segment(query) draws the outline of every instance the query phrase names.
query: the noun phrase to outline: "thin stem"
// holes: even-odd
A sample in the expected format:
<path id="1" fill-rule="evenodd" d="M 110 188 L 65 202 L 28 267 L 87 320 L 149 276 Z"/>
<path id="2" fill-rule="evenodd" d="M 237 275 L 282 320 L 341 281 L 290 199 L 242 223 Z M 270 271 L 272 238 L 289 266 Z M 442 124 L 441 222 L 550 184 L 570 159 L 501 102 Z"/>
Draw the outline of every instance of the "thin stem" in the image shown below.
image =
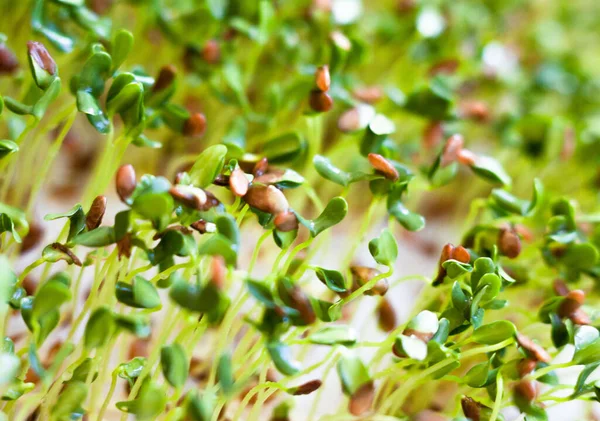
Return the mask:
<path id="1" fill-rule="evenodd" d="M 501 372 L 498 372 L 496 379 L 496 395 L 492 413 L 490 417 L 490 421 L 496 421 L 500 411 L 502 403 L 503 389 L 503 378 Z"/>

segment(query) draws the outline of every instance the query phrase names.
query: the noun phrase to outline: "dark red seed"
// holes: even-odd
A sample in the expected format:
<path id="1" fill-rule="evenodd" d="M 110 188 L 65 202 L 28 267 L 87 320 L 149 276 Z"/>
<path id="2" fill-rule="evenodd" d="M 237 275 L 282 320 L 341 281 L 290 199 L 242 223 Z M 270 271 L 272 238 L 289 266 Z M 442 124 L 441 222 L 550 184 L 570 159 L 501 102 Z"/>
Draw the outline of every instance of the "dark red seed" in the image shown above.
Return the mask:
<path id="1" fill-rule="evenodd" d="M 86 216 L 86 226 L 89 231 L 93 230 L 100 226 L 101 223 L 106 210 L 107 200 L 105 196 L 100 195 L 95 198 L 91 206 L 89 211 Z"/>
<path id="2" fill-rule="evenodd" d="M 535 381 L 529 380 L 521 380 L 515 385 L 514 390 L 515 394 L 523 399 L 527 402 L 532 402 L 536 399 L 537 395 L 537 390 L 536 386 Z"/>
<path id="3" fill-rule="evenodd" d="M 378 320 L 379 327 L 385 332 L 390 332 L 394 330 L 397 325 L 397 318 L 396 313 L 393 307 L 390 302 L 386 298 L 382 298 L 377 308 Z"/>
<path id="4" fill-rule="evenodd" d="M 466 396 L 461 399 L 461 405 L 464 415 L 472 421 L 481 421 L 481 410 L 483 405 L 471 398 Z"/>
<path id="5" fill-rule="evenodd" d="M 395 167 L 392 164 L 392 163 L 382 156 L 378 154 L 374 153 L 368 153 L 368 159 L 370 163 L 376 170 L 380 172 L 388 179 L 394 181 L 398 180 L 399 174 Z"/>
<path id="6" fill-rule="evenodd" d="M 532 357 L 536 360 L 547 363 L 551 362 L 551 357 L 547 351 L 541 346 L 536 343 L 528 337 L 524 335 L 519 333 L 517 336 L 517 343 Z"/>
<path id="7" fill-rule="evenodd" d="M 268 161 L 266 157 L 263 157 L 256 163 L 254 167 L 252 172 L 255 177 L 259 177 L 267 172 L 268 166 Z"/>
<path id="8" fill-rule="evenodd" d="M 9 74 L 13 72 L 18 69 L 19 65 L 16 55 L 4 44 L 0 44 L 0 74 Z"/>
<path id="9" fill-rule="evenodd" d="M 206 129 L 206 118 L 204 114 L 198 112 L 191 115 L 186 121 L 183 128 L 183 133 L 185 136 L 194 137 L 202 136 Z"/>
<path id="10" fill-rule="evenodd" d="M 497 241 L 499 250 L 502 254 L 512 259 L 516 258 L 520 253 L 522 248 L 521 241 L 517 233 L 510 229 L 501 229 Z"/>
<path id="11" fill-rule="evenodd" d="M 202 56 L 205 61 L 210 64 L 215 64 L 219 62 L 221 53 L 219 44 L 215 39 L 207 41 L 202 50 Z"/>
<path id="12" fill-rule="evenodd" d="M 39 67 L 44 70 L 50 75 L 55 75 L 57 72 L 57 67 L 55 62 L 43 44 L 38 42 L 33 41 L 29 41 L 27 44 L 28 52 L 29 54 Z"/>
<path id="13" fill-rule="evenodd" d="M 173 65 L 166 65 L 160 69 L 160 71 L 155 83 L 152 89 L 155 93 L 163 90 L 168 87 L 172 84 L 176 77 L 177 71 L 176 67 Z"/>
<path id="14" fill-rule="evenodd" d="M 322 380 L 312 380 L 294 388 L 293 389 L 292 394 L 296 396 L 303 395 L 307 395 L 315 391 L 320 388 L 322 384 Z"/>
<path id="15" fill-rule="evenodd" d="M 274 223 L 277 229 L 282 232 L 287 232 L 292 231 L 298 229 L 299 223 L 298 225 L 298 220 L 294 212 L 289 211 L 285 211 L 280 213 L 276 215 L 274 219 Z"/>
<path id="16" fill-rule="evenodd" d="M 581 290 L 574 290 L 569 292 L 561 303 L 558 308 L 558 315 L 562 317 L 568 317 L 570 316 L 581 307 L 585 300 L 585 293 Z"/>
<path id="17" fill-rule="evenodd" d="M 333 106 L 333 100 L 329 94 L 316 89 L 316 90 L 311 91 L 309 99 L 309 104 L 312 109 L 317 112 L 325 112 L 330 110 Z"/>
<path id="18" fill-rule="evenodd" d="M 121 166 L 118 170 L 116 176 L 116 187 L 117 193 L 122 201 L 126 202 L 131 195 L 135 189 L 136 185 L 136 174 L 134 169 L 132 165 L 127 164 Z"/>
<path id="19" fill-rule="evenodd" d="M 372 382 L 368 382 L 362 386 L 350 397 L 348 410 L 352 415 L 358 416 L 363 414 L 371 409 L 373 403 L 375 392 L 374 386 Z"/>

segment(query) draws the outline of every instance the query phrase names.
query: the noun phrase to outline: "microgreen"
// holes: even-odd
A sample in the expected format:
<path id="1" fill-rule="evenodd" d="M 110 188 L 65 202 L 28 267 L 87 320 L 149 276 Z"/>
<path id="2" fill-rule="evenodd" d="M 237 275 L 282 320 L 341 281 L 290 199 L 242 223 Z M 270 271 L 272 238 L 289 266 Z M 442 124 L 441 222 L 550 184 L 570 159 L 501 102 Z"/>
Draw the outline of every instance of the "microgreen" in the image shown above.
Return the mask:
<path id="1" fill-rule="evenodd" d="M 314 420 L 324 418 L 501 420 L 514 410 L 525 420 L 554 420 L 553 406 L 568 402 L 600 401 L 600 383 L 593 377 L 600 364 L 598 289 L 600 278 L 600 215 L 597 204 L 599 139 L 596 44 L 584 41 L 598 34 L 593 3 L 545 1 L 543 12 L 523 2 L 370 2 L 363 0 L 300 1 L 186 1 L 36 0 L 0 2 L 5 32 L 0 38 L 0 420 L 61 420 L 133 418 L 141 420 Z M 563 377 L 562 368 L 578 369 L 576 384 Z"/>

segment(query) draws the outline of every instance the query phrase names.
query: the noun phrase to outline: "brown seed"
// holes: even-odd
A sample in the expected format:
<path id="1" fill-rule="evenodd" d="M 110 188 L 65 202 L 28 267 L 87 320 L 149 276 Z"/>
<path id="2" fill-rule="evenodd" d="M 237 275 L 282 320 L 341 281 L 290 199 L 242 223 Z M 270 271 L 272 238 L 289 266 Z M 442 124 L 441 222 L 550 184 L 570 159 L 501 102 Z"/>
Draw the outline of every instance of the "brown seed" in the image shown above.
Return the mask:
<path id="1" fill-rule="evenodd" d="M 556 295 L 562 296 L 566 296 L 569 292 L 570 291 L 568 287 L 565 282 L 561 279 L 555 279 L 553 283 L 553 289 Z"/>
<path id="2" fill-rule="evenodd" d="M 370 104 L 374 104 L 380 101 L 383 97 L 384 93 L 381 87 L 377 86 L 368 86 L 366 87 L 356 88 L 352 93 L 355 98 L 362 102 Z"/>
<path id="3" fill-rule="evenodd" d="M 312 380 L 305 383 L 299 386 L 294 387 L 291 391 L 294 396 L 305 395 L 307 395 L 315 391 L 320 388 L 322 384 L 321 380 L 315 379 L 317 380 Z"/>
<path id="4" fill-rule="evenodd" d="M 186 206 L 194 209 L 201 210 L 202 206 L 206 203 L 207 199 L 205 192 L 201 189 L 193 186 L 181 185 L 177 185 L 171 187 L 169 191 L 170 195 L 176 200 L 182 203 Z"/>
<path id="5" fill-rule="evenodd" d="M 35 294 L 36 290 L 39 283 L 39 281 L 35 280 L 31 275 L 27 275 L 24 279 L 21 285 L 25 290 L 28 296 L 36 295 Z"/>
<path id="6" fill-rule="evenodd" d="M 270 168 L 267 172 L 257 177 L 255 177 L 254 182 L 266 185 L 273 185 L 283 181 L 286 174 L 285 170 Z"/>
<path id="7" fill-rule="evenodd" d="M 206 118 L 204 114 L 198 112 L 190 115 L 190 116 L 186 121 L 184 125 L 182 133 L 186 136 L 193 137 L 198 137 L 203 135 L 206 129 Z"/>
<path id="8" fill-rule="evenodd" d="M 229 186 L 229 176 L 227 175 L 222 174 L 218 174 L 213 181 L 213 185 L 214 184 L 218 186 L 222 186 L 224 187 Z"/>
<path id="9" fill-rule="evenodd" d="M 388 299 L 382 298 L 379 303 L 377 308 L 378 320 L 379 327 L 385 332 L 391 332 L 397 325 L 397 320 L 396 313 L 394 309 Z"/>
<path id="10" fill-rule="evenodd" d="M 574 324 L 579 325 L 587 325 L 591 324 L 591 320 L 589 316 L 581 309 L 578 309 L 569 316 L 569 318 Z"/>
<path id="11" fill-rule="evenodd" d="M 78 266 L 82 266 L 82 264 L 79 258 L 67 247 L 66 246 L 59 243 L 55 243 L 51 244 L 51 248 L 52 248 L 67 255 L 72 262 L 74 264 Z"/>
<path id="12" fill-rule="evenodd" d="M 36 222 L 32 222 L 29 226 L 29 230 L 27 234 L 23 237 L 21 245 L 20 253 L 23 254 L 36 247 L 40 243 L 44 236 L 45 231 L 43 227 L 40 223 Z"/>
<path id="13" fill-rule="evenodd" d="M 452 259 L 454 259 L 460 262 L 465 263 L 469 263 L 470 261 L 470 255 L 467 249 L 462 246 L 458 245 L 460 246 L 455 247 L 453 251 L 452 252 Z"/>
<path id="14" fill-rule="evenodd" d="M 302 320 L 307 324 L 313 324 L 316 320 L 316 316 L 313 308 L 307 296 L 298 286 L 294 286 L 289 292 L 289 296 L 291 301 L 290 306 L 299 312 Z"/>
<path id="15" fill-rule="evenodd" d="M 282 232 L 287 232 L 292 231 L 298 229 L 299 223 L 298 225 L 298 220 L 294 212 L 289 211 L 285 211 L 280 213 L 276 215 L 274 219 L 274 223 L 277 229 Z"/>
<path id="16" fill-rule="evenodd" d="M 564 318 L 570 316 L 581 307 L 585 300 L 585 293 L 581 290 L 574 290 L 569 292 L 561 303 L 558 308 L 558 315 Z"/>
<path id="17" fill-rule="evenodd" d="M 354 285 L 354 289 L 358 289 L 367 283 L 376 276 L 382 273 L 376 269 L 368 267 L 358 266 L 352 266 L 351 271 L 353 275 Z M 385 278 L 378 280 L 374 286 L 370 289 L 364 292 L 365 295 L 378 295 L 382 296 L 385 295 L 389 287 L 388 280 Z"/>
<path id="18" fill-rule="evenodd" d="M 348 408 L 350 413 L 356 416 L 362 415 L 363 414 L 371 409 L 373 403 L 375 392 L 374 386 L 372 382 L 368 382 L 360 387 L 350 398 Z"/>
<path id="19" fill-rule="evenodd" d="M 131 195 L 135 189 L 136 185 L 136 176 L 135 171 L 132 165 L 128 164 L 121 166 L 118 170 L 116 176 L 116 187 L 117 193 L 122 201 L 126 203 L 127 200 Z"/>
<path id="20" fill-rule="evenodd" d="M 229 178 L 229 186 L 232 192 L 237 196 L 242 197 L 248 192 L 249 182 L 244 172 L 240 168 L 236 168 L 231 174 Z"/>
<path id="21" fill-rule="evenodd" d="M 472 100 L 474 101 L 467 101 L 463 102 L 460 106 L 460 112 L 463 118 L 474 120 L 480 122 L 486 122 L 489 118 L 490 114 L 488 106 L 484 102 L 480 101 Z"/>
<path id="22" fill-rule="evenodd" d="M 523 399 L 527 402 L 531 402 L 535 400 L 537 396 L 536 382 L 531 380 L 521 380 L 515 385 L 514 390 L 515 394 Z"/>
<path id="23" fill-rule="evenodd" d="M 205 191 L 206 199 L 205 205 L 204 203 L 199 210 L 204 211 L 206 211 L 214 207 L 218 207 L 221 204 L 219 200 L 209 191 Z"/>
<path id="24" fill-rule="evenodd" d="M 382 173 L 388 179 L 394 181 L 398 180 L 399 176 L 398 172 L 392 164 L 387 159 L 380 155 L 375 153 L 368 153 L 368 159 L 371 165 L 378 171 Z"/>
<path id="25" fill-rule="evenodd" d="M 518 363 L 517 368 L 520 377 L 524 377 L 534 371 L 536 367 L 537 363 L 537 361 L 529 358 L 525 358 Z"/>
<path id="26" fill-rule="evenodd" d="M 192 234 L 192 231 L 186 227 L 181 225 L 173 225 L 168 227 L 164 230 L 155 234 L 154 235 L 152 239 L 156 241 L 164 237 L 165 234 L 170 231 L 177 231 L 183 234 L 184 235 L 188 235 Z"/>
<path id="27" fill-rule="evenodd" d="M 333 100 L 329 94 L 321 91 L 317 89 L 311 91 L 309 98 L 309 104 L 312 109 L 317 112 L 325 112 L 330 110 L 333 106 Z"/>
<path id="28" fill-rule="evenodd" d="M 211 263 L 211 268 L 210 272 L 211 276 L 210 281 L 220 289 L 224 288 L 226 281 L 227 273 L 227 269 L 224 258 L 221 256 L 213 256 Z"/>
<path id="29" fill-rule="evenodd" d="M 315 83 L 318 89 L 323 92 L 327 92 L 330 87 L 330 77 L 329 68 L 326 64 L 322 66 L 318 67 L 315 73 Z"/>
<path id="30" fill-rule="evenodd" d="M 465 149 L 461 149 L 458 154 L 457 157 L 458 162 L 464 165 L 470 166 L 474 165 L 477 158 L 477 157 L 474 153 L 469 150 Z"/>
<path id="31" fill-rule="evenodd" d="M 255 164 L 252 173 L 255 177 L 259 177 L 267 172 L 268 166 L 268 161 L 266 157 L 263 157 Z"/>
<path id="32" fill-rule="evenodd" d="M 132 257 L 131 256 L 131 247 L 132 249 L 131 238 L 130 233 L 126 233 L 124 237 L 120 240 L 117 243 L 117 247 L 118 255 L 119 259 L 124 256 L 128 258 Z"/>
<path id="33" fill-rule="evenodd" d="M 454 247 L 452 244 L 448 243 L 443 246 L 439 262 L 440 264 L 452 258 L 453 250 L 454 252 Z"/>
<path id="34" fill-rule="evenodd" d="M 171 85 L 175 79 L 177 73 L 177 69 L 174 65 L 170 64 L 170 65 L 163 66 L 160 70 L 159 74 L 154 85 L 152 89 L 153 92 L 158 92 L 163 90 Z"/>
<path id="35" fill-rule="evenodd" d="M 4 44 L 0 44 L 0 74 L 9 74 L 14 72 L 19 66 L 19 64 L 16 55 Z"/>
<path id="36" fill-rule="evenodd" d="M 422 138 L 422 142 L 425 148 L 430 149 L 435 147 L 440 144 L 443 138 L 444 133 L 442 123 L 438 121 L 435 121 L 428 124 L 425 128 L 423 132 Z"/>
<path id="37" fill-rule="evenodd" d="M 541 346 L 536 343 L 528 337 L 524 335 L 519 333 L 517 336 L 517 343 L 532 357 L 539 361 L 547 363 L 551 362 L 551 357 L 547 351 Z"/>
<path id="38" fill-rule="evenodd" d="M 461 151 L 464 145 L 464 139 L 462 135 L 458 134 L 454 134 L 448 138 L 442 152 L 441 158 L 440 167 L 445 167 L 457 160 L 459 152 Z"/>
<path id="39" fill-rule="evenodd" d="M 244 197 L 244 200 L 251 206 L 261 211 L 275 215 L 286 211 L 290 208 L 288 202 L 285 196 L 280 190 L 273 186 L 267 186 L 255 184 L 249 187 L 248 191 Z"/>
<path id="40" fill-rule="evenodd" d="M 43 44 L 38 42 L 33 41 L 29 41 L 27 44 L 28 52 L 29 54 L 39 67 L 44 70 L 50 75 L 55 75 L 57 72 L 57 67 L 55 62 Z"/>
<path id="41" fill-rule="evenodd" d="M 150 353 L 150 339 L 144 339 L 136 338 L 131 342 L 128 353 L 128 359 L 130 360 L 136 357 L 142 357 L 147 358 Z"/>
<path id="42" fill-rule="evenodd" d="M 458 60 L 454 59 L 446 59 L 448 60 L 443 60 L 435 64 L 430 68 L 428 73 L 430 77 L 440 74 L 453 74 L 458 68 L 460 64 Z"/>
<path id="43" fill-rule="evenodd" d="M 192 228 L 197 231 L 201 234 L 214 232 L 216 231 L 216 227 L 214 223 L 211 223 L 204 220 L 199 220 L 191 224 L 191 228 Z"/>
<path id="44" fill-rule="evenodd" d="M 202 56 L 205 61 L 210 64 L 215 64 L 219 62 L 221 53 L 219 44 L 215 39 L 207 41 L 202 50 Z"/>
<path id="45" fill-rule="evenodd" d="M 97 14 L 101 15 L 106 14 L 112 5 L 114 0 L 91 0 L 90 4 L 90 8 Z"/>
<path id="46" fill-rule="evenodd" d="M 86 226 L 89 231 L 93 230 L 99 227 L 101 223 L 106 210 L 107 200 L 105 196 L 100 195 L 95 198 L 86 216 Z"/>
<path id="47" fill-rule="evenodd" d="M 521 241 L 518 235 L 511 229 L 504 229 L 504 228 L 500 230 L 498 238 L 498 243 L 499 251 L 504 255 L 511 259 L 516 258 L 520 254 L 522 246 Z"/>
<path id="48" fill-rule="evenodd" d="M 352 132 L 361 129 L 360 112 L 357 108 L 352 108 L 342 113 L 337 122 L 337 126 L 339 130 L 345 133 Z"/>
<path id="49" fill-rule="evenodd" d="M 461 400 L 461 405 L 463 412 L 466 417 L 471 419 L 471 421 L 481 421 L 481 409 L 485 407 L 482 404 L 467 396 L 464 396 Z"/>

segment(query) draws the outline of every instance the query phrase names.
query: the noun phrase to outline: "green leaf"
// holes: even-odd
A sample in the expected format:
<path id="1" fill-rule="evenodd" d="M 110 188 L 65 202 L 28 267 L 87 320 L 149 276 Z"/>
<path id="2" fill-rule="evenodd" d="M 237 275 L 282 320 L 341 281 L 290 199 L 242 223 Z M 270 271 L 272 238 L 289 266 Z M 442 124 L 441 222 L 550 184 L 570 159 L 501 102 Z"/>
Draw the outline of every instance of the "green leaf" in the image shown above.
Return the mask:
<path id="1" fill-rule="evenodd" d="M 141 388 L 139 397 L 136 400 L 117 402 L 116 405 L 118 409 L 124 412 L 134 414 L 137 420 L 155 420 L 158 416 L 164 412 L 167 402 L 167 397 L 165 391 L 159 386 L 153 383 L 151 383 L 142 388 Z"/>
<path id="2" fill-rule="evenodd" d="M 561 261 L 565 266 L 572 270 L 588 270 L 595 266 L 595 265 L 598 260 L 599 254 L 597 249 L 592 243 L 582 243 L 580 244 L 571 244 L 567 249 L 564 255 L 562 256 Z"/>
<path id="3" fill-rule="evenodd" d="M 357 340 L 357 335 L 355 330 L 350 326 L 338 324 L 321 327 L 320 329 L 312 333 L 308 336 L 308 340 L 310 343 L 324 345 L 338 345 L 351 346 L 355 344 Z"/>
<path id="4" fill-rule="evenodd" d="M 408 210 L 400 200 L 393 200 L 393 201 L 388 198 L 387 208 L 390 215 L 392 215 L 403 227 L 409 231 L 419 231 L 425 227 L 425 219 L 423 216 Z"/>
<path id="5" fill-rule="evenodd" d="M 0 140 L 0 160 L 4 158 L 9 155 L 10 155 L 19 151 L 19 149 L 18 145 L 14 142 L 10 140 Z M 0 109 L 1 111 L 1 106 Z"/>
<path id="6" fill-rule="evenodd" d="M 77 381 L 68 382 L 60 394 L 51 411 L 53 419 L 62 420 L 70 420 L 76 414 L 81 412 L 81 407 L 87 398 L 88 390 L 86 383 Z"/>
<path id="7" fill-rule="evenodd" d="M 600 338 L 598 338 L 584 347 L 575 351 L 573 358 L 573 362 L 576 364 L 586 365 L 600 361 Z"/>
<path id="8" fill-rule="evenodd" d="M 478 343 L 491 345 L 492 344 L 496 344 L 515 336 L 517 332 L 516 328 L 512 322 L 501 320 L 484 325 L 474 330 L 472 337 L 474 341 Z"/>
<path id="9" fill-rule="evenodd" d="M 146 358 L 140 357 L 136 357 L 126 363 L 121 363 L 116 369 L 118 376 L 128 381 L 131 387 L 135 381 L 141 374 L 147 362 Z"/>
<path id="10" fill-rule="evenodd" d="M 458 310 L 462 312 L 468 307 L 468 299 L 461 288 L 459 283 L 456 280 L 453 285 L 451 294 L 453 306 Z"/>
<path id="11" fill-rule="evenodd" d="M 269 161 L 269 163 L 280 163 L 291 162 L 300 156 L 301 156 L 305 148 L 305 143 L 299 132 L 294 131 L 294 132 L 287 133 L 265 142 L 262 149 L 262 153 Z"/>
<path id="12" fill-rule="evenodd" d="M 132 205 L 132 209 L 145 219 L 150 220 L 158 231 L 162 231 L 168 225 L 174 206 L 173 198 L 169 194 L 163 193 L 156 193 L 148 192 L 148 193 L 137 195 L 134 200 Z"/>
<path id="13" fill-rule="evenodd" d="M 98 307 L 91 315 L 86 325 L 84 337 L 84 343 L 86 348 L 90 349 L 102 347 L 110 338 L 115 330 L 115 321 L 112 313 L 108 307 Z"/>
<path id="14" fill-rule="evenodd" d="M 41 285 L 36 292 L 36 298 L 33 304 L 32 313 L 32 318 L 37 321 L 48 313 L 58 308 L 63 304 L 71 299 L 72 295 L 69 287 L 62 283 L 63 282 L 49 280 Z"/>
<path id="15" fill-rule="evenodd" d="M 475 388 L 479 388 L 484 386 L 487 382 L 490 365 L 490 361 L 486 361 L 472 367 L 466 374 L 464 378 L 464 382 L 471 387 Z"/>
<path id="16" fill-rule="evenodd" d="M 396 261 L 398 254 L 398 249 L 396 241 L 391 232 L 386 228 L 381 233 L 379 237 L 371 240 L 369 243 L 369 251 L 377 263 L 388 266 L 392 266 Z"/>
<path id="17" fill-rule="evenodd" d="M 126 85 L 114 96 L 107 101 L 106 106 L 108 116 L 111 117 L 116 114 L 121 114 L 125 113 L 135 106 L 143 96 L 144 90 L 143 85 L 139 82 L 135 81 Z"/>
<path id="18" fill-rule="evenodd" d="M 487 302 L 493 300 L 498 294 L 502 286 L 502 282 L 499 276 L 494 273 L 487 273 L 481 277 L 478 283 L 478 289 L 480 289 L 487 285 L 488 287 L 485 293 L 482 298 L 482 302 Z"/>
<path id="19" fill-rule="evenodd" d="M 362 386 L 372 381 L 369 375 L 367 368 L 359 357 L 349 351 L 344 351 L 337 364 L 337 371 L 341 381 L 343 390 L 346 395 L 351 396 Z"/>
<path id="20" fill-rule="evenodd" d="M 161 365 L 163 374 L 167 380 L 173 387 L 180 388 L 185 384 L 189 370 L 189 361 L 183 347 L 178 343 L 174 343 L 167 346 L 163 346 L 161 350 Z"/>
<path id="21" fill-rule="evenodd" d="M 235 245 L 227 238 L 220 234 L 212 234 L 209 239 L 199 245 L 198 252 L 199 255 L 219 255 L 223 257 L 228 265 L 235 265 L 237 260 L 237 254 Z"/>
<path id="22" fill-rule="evenodd" d="M 345 172 L 338 168 L 333 165 L 329 159 L 323 156 L 319 155 L 315 155 L 313 158 L 313 164 L 319 174 L 324 178 L 337 184 L 344 186 L 348 186 L 351 182 L 352 177 L 351 177 L 350 173 Z"/>
<path id="23" fill-rule="evenodd" d="M 196 391 L 190 391 L 186 399 L 187 415 L 192 421 L 211 421 L 216 406 L 217 398 L 214 393 L 207 391 L 200 392 Z"/>
<path id="24" fill-rule="evenodd" d="M 382 114 L 376 114 L 370 121 L 361 140 L 360 149 L 361 155 L 366 156 L 370 153 L 380 153 L 382 145 L 389 135 L 395 132 L 395 125 L 391 120 Z"/>
<path id="25" fill-rule="evenodd" d="M 111 56 L 105 52 L 100 51 L 95 53 L 87 59 L 83 67 L 79 77 L 77 90 L 86 92 L 96 99 L 104 93 L 105 84 L 105 80 L 109 78 L 112 61 Z M 79 106 L 82 105 L 78 100 L 78 110 L 83 111 Z"/>
<path id="26" fill-rule="evenodd" d="M 86 232 L 79 234 L 72 239 L 73 244 L 82 245 L 88 247 L 104 247 L 108 245 L 113 244 L 117 241 L 116 238 L 115 232 L 113 227 L 99 227 L 91 231 Z"/>
<path id="27" fill-rule="evenodd" d="M 6 214 L 2 213 L 0 215 L 0 234 L 7 232 L 11 233 L 14 239 L 17 243 L 21 243 L 21 238 L 16 229 L 12 219 Z"/>
<path id="28" fill-rule="evenodd" d="M 279 341 L 272 341 L 267 344 L 267 349 L 275 366 L 282 374 L 290 376 L 295 374 L 300 371 L 301 367 L 299 362 L 294 359 L 290 347 Z"/>
<path id="29" fill-rule="evenodd" d="M 232 365 L 231 356 L 229 353 L 223 353 L 219 358 L 217 368 L 217 377 L 220 385 L 223 392 L 226 396 L 230 396 L 234 390 L 234 384 L 233 369 Z"/>
<path id="30" fill-rule="evenodd" d="M 407 111 L 421 116 L 433 121 L 442 121 L 448 119 L 450 115 L 451 108 L 453 104 L 453 96 L 451 91 L 443 79 L 436 78 L 427 86 L 422 87 L 411 93 L 407 98 L 404 107 Z"/>
<path id="31" fill-rule="evenodd" d="M 197 158 L 193 166 L 189 172 L 190 179 L 195 186 L 202 188 L 208 187 L 220 173 L 224 165 L 225 157 L 227 153 L 227 147 L 223 145 L 214 145 L 205 149 Z"/>
<path id="32" fill-rule="evenodd" d="M 119 301 L 131 307 L 138 308 L 154 309 L 161 305 L 160 297 L 156 288 L 154 285 L 139 275 L 134 277 L 132 284 L 128 284 L 121 282 L 116 282 L 116 296 Z"/>
<path id="33" fill-rule="evenodd" d="M 32 113 L 38 120 L 42 119 L 46 111 L 59 95 L 61 90 L 61 82 L 60 78 L 56 78 L 38 101 L 34 105 L 32 109 Z"/>
<path id="34" fill-rule="evenodd" d="M 348 209 L 348 203 L 341 197 L 334 197 L 327 205 L 321 214 L 315 220 L 309 220 L 305 219 L 298 214 L 296 215 L 300 223 L 308 228 L 312 237 L 315 237 L 325 230 L 337 224 L 343 220 L 347 213 Z"/>
<path id="35" fill-rule="evenodd" d="M 314 269 L 317 276 L 319 280 L 325 284 L 330 290 L 339 293 L 343 293 L 347 291 L 346 284 L 345 280 L 343 276 L 340 272 L 333 270 L 326 269 L 319 267 L 315 267 Z"/>
<path id="36" fill-rule="evenodd" d="M 62 218 L 68 218 L 70 224 L 69 233 L 67 241 L 71 241 L 74 237 L 84 230 L 85 226 L 85 213 L 81 205 L 77 204 L 67 212 L 63 213 L 48 214 L 43 218 L 47 221 L 54 220 Z"/>
<path id="37" fill-rule="evenodd" d="M 134 37 L 133 37 L 132 33 L 124 29 L 120 29 L 115 35 L 113 39 L 112 46 L 111 57 L 112 55 L 112 72 L 115 72 L 121 65 L 125 60 L 132 50 L 133 48 Z"/>
<path id="38" fill-rule="evenodd" d="M 500 163 L 494 158 L 486 156 L 477 156 L 474 163 L 471 166 L 472 171 L 478 176 L 491 182 L 501 184 L 506 186 L 510 186 L 512 182 L 511 177 L 506 172 Z"/>
<path id="39" fill-rule="evenodd" d="M 574 398 L 581 393 L 584 389 L 585 383 L 589 376 L 600 366 L 600 362 L 596 362 L 591 364 L 586 365 L 579 375 L 577 379 L 576 384 L 573 391 L 572 397 Z"/>

